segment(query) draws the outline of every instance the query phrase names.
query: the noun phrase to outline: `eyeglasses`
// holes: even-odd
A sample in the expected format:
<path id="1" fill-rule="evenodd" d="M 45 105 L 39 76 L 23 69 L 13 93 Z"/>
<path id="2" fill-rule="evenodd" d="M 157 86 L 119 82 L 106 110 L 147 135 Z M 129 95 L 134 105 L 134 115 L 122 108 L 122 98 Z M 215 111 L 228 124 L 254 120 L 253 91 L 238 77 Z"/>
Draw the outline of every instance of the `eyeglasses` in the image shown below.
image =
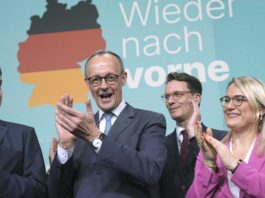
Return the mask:
<path id="1" fill-rule="evenodd" d="M 176 91 L 170 94 L 165 94 L 161 96 L 161 97 L 164 102 L 168 102 L 168 101 L 171 95 L 174 100 L 178 100 L 182 98 L 185 94 L 190 93 L 192 92 L 190 91 Z"/>
<path id="2" fill-rule="evenodd" d="M 119 75 L 113 74 L 109 74 L 104 77 L 98 76 L 94 76 L 89 78 L 85 78 L 85 81 L 88 81 L 91 86 L 96 87 L 102 84 L 102 79 L 104 79 L 107 84 L 111 85 L 115 84 L 118 80 L 118 77 L 123 73 L 122 71 Z"/>
<path id="3" fill-rule="evenodd" d="M 248 101 L 246 97 L 242 95 L 236 95 L 232 97 L 232 98 L 228 96 L 224 96 L 220 98 L 220 101 L 223 107 L 226 107 L 230 102 L 232 99 L 232 103 L 236 106 L 240 106 L 244 101 Z"/>

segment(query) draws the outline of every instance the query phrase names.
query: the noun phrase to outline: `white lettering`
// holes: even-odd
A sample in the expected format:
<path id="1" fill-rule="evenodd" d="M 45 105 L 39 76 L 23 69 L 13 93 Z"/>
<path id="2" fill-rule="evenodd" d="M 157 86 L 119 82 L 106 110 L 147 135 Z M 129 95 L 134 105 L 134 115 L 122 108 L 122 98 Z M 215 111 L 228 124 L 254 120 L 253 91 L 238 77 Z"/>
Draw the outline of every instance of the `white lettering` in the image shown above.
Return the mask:
<path id="1" fill-rule="evenodd" d="M 135 74 L 133 79 L 131 72 L 129 72 L 131 71 L 127 69 L 125 70 L 127 73 L 127 83 L 128 87 L 133 89 L 134 88 L 138 88 L 139 86 L 140 81 L 143 71 L 144 68 L 138 67 L 140 68 L 136 68 Z"/>
<path id="2" fill-rule="evenodd" d="M 216 60 L 212 62 L 211 62 L 208 67 L 208 74 L 210 78 L 211 79 L 218 82 L 226 80 L 229 76 L 229 67 L 226 62 L 225 62 L 221 60 Z"/>
<path id="3" fill-rule="evenodd" d="M 138 3 L 140 2 L 134 0 L 129 17 L 126 13 L 125 9 L 121 3 L 119 5 L 123 18 L 127 27 L 130 28 L 132 24 L 132 23 L 135 13 L 137 13 L 139 17 L 140 21 L 143 27 L 144 26 L 147 24 L 148 18 L 150 11 L 151 4 L 151 0 L 148 0 L 148 3 L 146 8 L 145 13 L 142 13 L 140 7 Z"/>
<path id="4" fill-rule="evenodd" d="M 211 81 L 217 82 L 224 81 L 229 77 L 229 72 L 230 72 L 228 64 L 222 60 L 215 60 L 209 63 L 208 67 L 203 64 L 204 63 L 198 62 L 191 63 L 175 64 L 171 64 L 167 65 L 167 70 L 163 67 L 155 65 L 156 66 L 150 66 L 145 69 L 145 71 L 143 67 L 135 68 L 134 77 L 128 68 L 126 70 L 128 74 L 127 83 L 128 87 L 132 89 L 138 88 L 141 80 L 144 80 L 146 84 L 151 87 L 158 87 L 164 84 L 166 77 L 167 73 L 172 72 L 184 72 L 193 75 L 199 79 L 202 83 L 206 83 L 207 75 Z M 144 74 L 144 79 L 142 78 Z"/>
<path id="5" fill-rule="evenodd" d="M 150 86 L 151 87 L 156 87 L 161 86 L 164 82 L 166 78 L 166 73 L 163 68 L 162 68 L 158 66 L 154 66 L 147 68 L 147 69 L 144 76 L 145 78 L 146 84 Z M 154 80 L 153 75 L 156 75 L 158 79 Z"/>
<path id="6" fill-rule="evenodd" d="M 162 51 L 163 51 L 169 54 L 177 54 L 184 50 L 186 53 L 190 53 L 192 51 L 197 50 L 200 52 L 203 51 L 203 45 L 202 36 L 199 32 L 193 31 L 189 31 L 185 25 L 183 30 L 180 34 L 176 33 L 171 33 L 167 34 L 164 38 L 160 38 L 155 35 L 149 35 L 145 37 L 142 42 L 137 37 L 122 38 L 122 50 L 123 56 L 125 59 L 130 51 L 130 56 L 133 56 L 135 54 L 136 58 L 144 55 L 147 56 L 155 56 L 160 55 Z M 192 45 L 193 50 L 190 49 Z"/>

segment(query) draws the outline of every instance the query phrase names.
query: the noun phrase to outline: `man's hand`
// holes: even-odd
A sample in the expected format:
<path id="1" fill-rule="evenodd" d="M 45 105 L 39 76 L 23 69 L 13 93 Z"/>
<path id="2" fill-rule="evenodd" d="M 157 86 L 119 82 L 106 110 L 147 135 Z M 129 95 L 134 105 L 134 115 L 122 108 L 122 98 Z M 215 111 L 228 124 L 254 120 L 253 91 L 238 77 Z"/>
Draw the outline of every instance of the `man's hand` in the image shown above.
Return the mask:
<path id="1" fill-rule="evenodd" d="M 56 118 L 57 116 L 56 122 L 59 126 L 60 131 L 61 131 L 65 132 L 66 130 L 69 134 L 67 136 L 63 133 L 63 137 L 70 141 L 74 143 L 75 137 L 78 137 L 84 139 L 88 141 L 93 141 L 93 139 L 98 138 L 101 133 L 97 127 L 96 124 L 90 101 L 88 100 L 86 104 L 86 113 L 83 113 L 74 109 L 73 109 L 71 105 L 67 105 L 67 103 L 61 102 L 60 101 L 57 105 L 57 111 Z M 69 101 L 66 99 L 70 96 L 64 96 L 63 102 L 64 100 Z"/>
<path id="2" fill-rule="evenodd" d="M 59 139 L 58 141 L 60 146 L 65 149 L 67 150 L 73 147 L 76 139 L 76 137 L 69 132 L 71 131 L 66 130 L 63 126 L 62 128 L 63 122 L 62 118 L 61 120 L 62 115 L 63 117 L 62 112 L 60 112 L 57 106 L 60 104 L 72 108 L 73 103 L 73 99 L 72 97 L 68 95 L 64 95 L 64 96 L 60 98 L 59 102 L 57 104 L 56 109 L 55 126 L 56 124 L 57 134 Z"/>
<path id="3" fill-rule="evenodd" d="M 195 136 L 195 127 L 197 122 L 200 121 L 200 116 L 201 118 L 200 113 L 199 106 L 198 102 L 194 99 L 190 99 L 190 102 L 193 108 L 193 113 L 187 122 L 187 129 L 189 137 L 189 139 L 190 139 Z"/>

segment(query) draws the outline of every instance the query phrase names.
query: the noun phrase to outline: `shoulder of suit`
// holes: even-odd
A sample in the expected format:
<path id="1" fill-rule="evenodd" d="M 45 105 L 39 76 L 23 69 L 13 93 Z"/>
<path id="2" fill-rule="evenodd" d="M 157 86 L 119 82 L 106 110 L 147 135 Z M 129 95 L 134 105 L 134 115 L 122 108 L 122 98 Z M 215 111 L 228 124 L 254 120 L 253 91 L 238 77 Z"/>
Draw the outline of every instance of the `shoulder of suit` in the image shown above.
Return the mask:
<path id="1" fill-rule="evenodd" d="M 176 130 L 175 130 L 170 133 L 166 135 L 166 138 L 169 138 L 176 137 Z"/>
<path id="2" fill-rule="evenodd" d="M 130 112 L 133 117 L 137 116 L 136 117 L 144 120 L 146 121 L 149 120 L 164 120 L 165 122 L 165 118 L 163 114 L 153 111 L 144 109 L 136 108 L 132 106 L 127 103 L 125 104 L 128 105 L 124 108 L 127 108 L 127 112 Z"/>
<path id="3" fill-rule="evenodd" d="M 33 130 L 35 129 L 33 127 L 18 123 L 12 122 L 1 120 L 0 121 L 0 125 L 5 126 L 11 128 L 20 128 L 22 130 L 30 130 L 28 131 Z"/>
<path id="4" fill-rule="evenodd" d="M 161 113 L 149 110 L 137 108 L 132 108 L 137 112 L 145 114 L 153 115 L 156 116 L 154 115 L 158 116 L 157 115 L 163 116 L 163 114 L 161 114 Z"/>

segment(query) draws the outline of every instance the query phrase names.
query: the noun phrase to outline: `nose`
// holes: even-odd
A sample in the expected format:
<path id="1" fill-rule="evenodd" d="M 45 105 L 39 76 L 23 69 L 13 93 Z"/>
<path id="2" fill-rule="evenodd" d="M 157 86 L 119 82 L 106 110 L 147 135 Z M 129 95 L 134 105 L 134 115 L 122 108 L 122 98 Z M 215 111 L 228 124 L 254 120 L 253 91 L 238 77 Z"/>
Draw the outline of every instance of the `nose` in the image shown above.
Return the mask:
<path id="1" fill-rule="evenodd" d="M 102 78 L 102 81 L 100 85 L 100 88 L 108 88 L 109 86 L 110 85 L 106 82 L 105 78 Z"/>
<path id="2" fill-rule="evenodd" d="M 224 106 L 224 109 L 234 109 L 236 107 L 233 102 L 232 99 Z"/>
<path id="3" fill-rule="evenodd" d="M 173 95 L 169 95 L 167 102 L 168 105 L 169 103 L 169 105 L 174 103 L 175 101 L 172 96 Z"/>

